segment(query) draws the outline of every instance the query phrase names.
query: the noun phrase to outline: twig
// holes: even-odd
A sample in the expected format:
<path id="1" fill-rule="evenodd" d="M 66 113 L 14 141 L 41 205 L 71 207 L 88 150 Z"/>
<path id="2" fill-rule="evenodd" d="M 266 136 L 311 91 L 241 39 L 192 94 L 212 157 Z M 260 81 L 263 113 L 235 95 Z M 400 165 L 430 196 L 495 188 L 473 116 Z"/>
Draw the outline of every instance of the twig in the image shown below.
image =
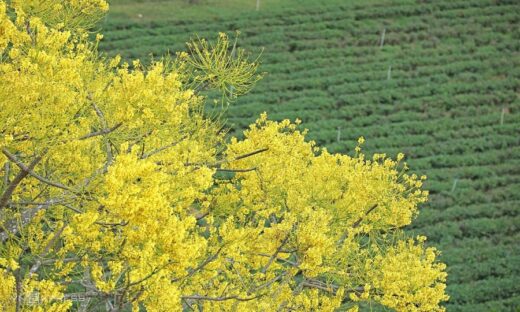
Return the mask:
<path id="1" fill-rule="evenodd" d="M 239 173 L 244 172 L 248 172 L 257 170 L 257 167 L 252 167 L 254 168 L 240 169 L 230 169 L 218 168 L 215 170 L 222 172 L 235 172 Z"/>
<path id="2" fill-rule="evenodd" d="M 305 287 L 311 288 L 315 288 L 332 293 L 334 293 L 340 288 L 336 285 L 332 284 L 328 284 L 324 282 L 318 280 L 312 279 L 305 279 L 303 282 L 302 286 Z"/>
<path id="3" fill-rule="evenodd" d="M 95 224 L 100 225 L 106 227 L 123 226 L 129 225 L 127 224 L 130 222 L 126 221 L 122 221 L 118 223 L 111 223 L 99 222 L 95 222 Z"/>
<path id="4" fill-rule="evenodd" d="M 145 159 L 150 157 L 167 149 L 173 147 L 181 142 L 187 138 L 185 137 L 184 137 L 179 140 L 167 145 L 156 149 L 148 153 L 142 155 L 141 158 L 141 159 Z"/>
<path id="5" fill-rule="evenodd" d="M 120 127 L 121 127 L 123 123 L 121 122 L 110 128 L 105 128 L 101 130 L 94 132 L 90 133 L 79 138 L 80 140 L 84 140 L 92 137 L 109 134 L 110 133 L 116 130 Z"/>
<path id="6" fill-rule="evenodd" d="M 54 235 L 45 247 L 42 253 L 39 257 L 42 258 L 46 256 L 52 246 L 61 235 L 63 231 L 67 225 L 63 225 Z M 29 278 L 31 278 L 34 273 L 36 273 L 42 264 L 42 262 L 39 258 L 30 269 L 29 272 Z"/>
<path id="7" fill-rule="evenodd" d="M 105 145 L 105 147 L 107 155 L 107 159 L 102 172 L 105 173 L 109 172 L 108 171 L 108 168 L 112 165 L 113 161 L 112 147 L 111 146 L 110 142 L 106 142 Z"/>
<path id="8" fill-rule="evenodd" d="M 335 294 L 340 287 L 332 283 L 326 283 L 316 279 L 309 279 L 305 278 L 302 283 L 301 285 L 304 287 L 311 288 L 316 288 L 330 293 Z M 347 294 L 352 293 L 361 293 L 365 290 L 363 286 L 358 286 L 360 287 L 352 288 L 349 292 L 348 290 Z M 345 297 L 348 298 L 348 296 Z"/>
<path id="9" fill-rule="evenodd" d="M 68 204 L 64 203 L 62 203 L 63 206 L 77 213 L 84 213 L 84 212 Z"/>
<path id="10" fill-rule="evenodd" d="M 249 294 L 252 293 L 256 292 L 260 290 L 268 287 L 282 278 L 287 274 L 287 272 L 283 272 L 283 273 L 279 275 L 267 282 L 253 289 L 248 292 Z"/>
<path id="11" fill-rule="evenodd" d="M 194 269 L 189 272 L 186 276 L 178 278 L 173 279 L 172 282 L 176 282 L 182 279 L 184 279 L 188 278 L 192 276 L 197 272 L 201 270 L 208 264 L 215 260 L 218 256 L 224 247 L 225 246 L 221 246 L 216 252 L 216 253 L 212 255 L 205 260 Z"/>
<path id="12" fill-rule="evenodd" d="M 269 150 L 269 148 L 264 148 L 257 150 L 244 154 L 235 157 L 231 159 L 223 159 L 211 164 L 207 163 L 185 163 L 186 166 L 196 166 L 205 165 L 209 167 L 217 167 L 222 164 L 227 163 L 228 163 L 242 159 L 253 156 L 255 155 Z"/>
<path id="13" fill-rule="evenodd" d="M 252 152 L 237 156 L 231 161 L 234 161 L 246 158 L 260 153 L 265 152 L 269 150 L 269 148 L 263 148 Z"/>
<path id="14" fill-rule="evenodd" d="M 352 226 L 353 228 L 357 228 L 359 226 L 363 219 L 365 217 L 371 212 L 378 207 L 378 204 L 375 204 L 365 212 L 364 216 L 360 217 Z"/>
<path id="15" fill-rule="evenodd" d="M 297 267 L 299 266 L 299 264 L 295 262 L 281 258 L 278 257 L 274 260 L 284 262 L 292 266 Z M 270 257 L 273 255 L 269 254 L 261 253 L 256 253 L 255 255 L 266 257 Z"/>
<path id="16" fill-rule="evenodd" d="M 137 281 L 127 284 L 126 289 L 127 287 L 127 289 L 131 287 L 139 284 L 147 280 L 156 274 L 161 270 L 174 262 L 170 261 L 169 261 L 165 263 L 164 264 L 157 267 L 153 270 L 148 275 Z"/>
<path id="17" fill-rule="evenodd" d="M 195 311 L 195 310 L 191 304 L 190 304 L 188 300 L 182 299 L 185 303 L 191 310 L 191 311 Z"/>
<path id="18" fill-rule="evenodd" d="M 365 217 L 371 212 L 378 207 L 378 204 L 375 204 L 365 212 L 364 216 L 360 217 L 357 221 L 353 223 L 352 228 L 356 228 L 360 225 L 364 218 Z M 338 244 L 342 244 L 348 235 L 348 230 L 345 230 L 345 231 L 338 241 Z"/>
<path id="19" fill-rule="evenodd" d="M 196 220 L 198 221 L 204 218 L 209 215 L 210 212 L 208 210 L 207 212 L 196 214 L 198 215 L 195 215 Z"/>
<path id="20" fill-rule="evenodd" d="M 100 119 L 104 128 L 108 128 L 108 126 L 105 117 L 103 113 L 95 103 L 92 103 L 91 105 Z M 89 99 L 92 100 L 91 96 L 89 94 Z"/>
<path id="21" fill-rule="evenodd" d="M 187 296 L 182 296 L 181 299 L 186 300 L 192 300 L 213 301 L 225 301 L 229 300 L 246 301 L 250 301 L 258 298 L 261 296 L 257 296 L 242 298 L 237 295 L 221 297 L 213 297 L 198 295 L 191 295 Z"/>
<path id="22" fill-rule="evenodd" d="M 278 248 L 276 250 L 274 254 L 270 257 L 268 262 L 261 270 L 262 273 L 266 273 L 267 270 L 272 263 L 277 257 L 277 256 L 283 247 L 288 241 L 293 230 L 294 226 L 293 226 L 289 232 L 282 241 Z"/>

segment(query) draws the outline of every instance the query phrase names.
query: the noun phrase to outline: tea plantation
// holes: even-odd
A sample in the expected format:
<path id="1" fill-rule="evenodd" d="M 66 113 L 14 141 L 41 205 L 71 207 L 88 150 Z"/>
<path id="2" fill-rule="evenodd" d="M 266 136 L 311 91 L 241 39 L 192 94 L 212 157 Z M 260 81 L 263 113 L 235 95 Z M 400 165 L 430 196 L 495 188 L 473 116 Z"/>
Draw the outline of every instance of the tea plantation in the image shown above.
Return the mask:
<path id="1" fill-rule="evenodd" d="M 428 235 L 430 244 L 442 250 L 441 260 L 448 264 L 448 311 L 520 311 L 520 1 L 457 0 L 427 1 L 372 1 L 358 5 L 335 0 L 318 2 L 305 0 L 276 5 L 276 1 L 257 12 L 253 9 L 229 11 L 224 7 L 189 17 L 177 12 L 170 18 L 140 20 L 119 15 L 109 16 L 103 27 L 104 39 L 101 48 L 109 54 L 121 53 L 126 59 L 148 59 L 150 54 L 162 55 L 169 51 L 185 51 L 185 42 L 195 35 L 214 39 L 219 31 L 231 33 L 240 29 L 239 44 L 255 55 L 261 52 L 262 70 L 268 73 L 252 92 L 230 105 L 226 113 L 231 131 L 237 135 L 263 111 L 267 111 L 272 119 L 301 118 L 310 138 L 336 152 L 352 153 L 357 137 L 364 136 L 367 141 L 364 147 L 366 153 L 383 152 L 394 157 L 399 152 L 404 152 L 412 171 L 429 176 L 425 187 L 431 192 L 429 203 L 423 206 L 420 215 L 409 231 Z M 148 4 L 160 6 L 161 2 Z"/>

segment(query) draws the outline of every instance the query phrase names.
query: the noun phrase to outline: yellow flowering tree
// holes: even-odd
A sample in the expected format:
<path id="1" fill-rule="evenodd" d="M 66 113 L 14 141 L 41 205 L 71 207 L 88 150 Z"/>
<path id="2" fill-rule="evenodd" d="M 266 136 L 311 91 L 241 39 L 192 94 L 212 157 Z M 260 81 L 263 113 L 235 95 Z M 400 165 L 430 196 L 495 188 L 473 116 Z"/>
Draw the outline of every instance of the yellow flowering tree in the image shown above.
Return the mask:
<path id="1" fill-rule="evenodd" d="M 358 146 L 355 157 L 329 153 L 306 139 L 297 122 L 272 122 L 264 114 L 244 133 L 245 139 L 227 138 L 221 122 L 207 117 L 199 90 L 206 87 L 219 89 L 226 98 L 246 93 L 258 78 L 256 62 L 249 62 L 242 51 L 229 53 L 231 43 L 222 33 L 214 46 L 201 39 L 189 46 L 189 52 L 146 65 L 122 63 L 119 57 L 108 59 L 96 51 L 100 35 L 90 42 L 88 29 L 109 9 L 105 0 L 46 0 L 0 1 L 0 311 L 58 311 L 105 308 L 110 311 L 221 311 L 331 311 L 341 307 L 355 310 L 367 304 L 384 306 L 400 311 L 441 311 L 445 295 L 446 266 L 436 261 L 436 249 L 424 246 L 424 237 L 412 238 L 401 230 L 415 218 L 419 204 L 427 200 L 427 192 L 420 189 L 423 178 L 407 174 L 400 154 L 395 161 L 380 153 L 367 160 Z"/>

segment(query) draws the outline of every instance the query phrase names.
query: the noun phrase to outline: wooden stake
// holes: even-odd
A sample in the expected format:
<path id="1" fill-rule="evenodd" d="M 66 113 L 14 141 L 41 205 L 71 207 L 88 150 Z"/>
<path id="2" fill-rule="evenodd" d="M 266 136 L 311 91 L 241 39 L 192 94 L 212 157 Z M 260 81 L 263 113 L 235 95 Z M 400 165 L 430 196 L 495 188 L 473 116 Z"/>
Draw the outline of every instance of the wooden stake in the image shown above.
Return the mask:
<path id="1" fill-rule="evenodd" d="M 337 142 L 339 143 L 341 139 L 341 128 L 339 127 L 337 127 Z"/>
<path id="2" fill-rule="evenodd" d="M 384 28 L 382 34 L 380 44 L 380 48 L 382 48 L 384 44 L 385 36 L 386 32 L 386 28 Z"/>
<path id="3" fill-rule="evenodd" d="M 502 109 L 500 120 L 500 125 L 503 125 L 504 121 L 504 117 L 506 112 L 506 108 L 505 107 L 503 108 Z"/>
<path id="4" fill-rule="evenodd" d="M 387 80 L 390 80 L 391 78 L 391 76 L 392 66 L 390 65 L 387 72 Z"/>
<path id="5" fill-rule="evenodd" d="M 260 0 L 257 0 L 256 3 L 256 11 L 259 11 L 260 7 Z"/>
<path id="6" fill-rule="evenodd" d="M 451 192 L 454 192 L 456 188 L 458 182 L 458 178 L 455 178 L 453 182 L 453 183 L 452 187 Z"/>

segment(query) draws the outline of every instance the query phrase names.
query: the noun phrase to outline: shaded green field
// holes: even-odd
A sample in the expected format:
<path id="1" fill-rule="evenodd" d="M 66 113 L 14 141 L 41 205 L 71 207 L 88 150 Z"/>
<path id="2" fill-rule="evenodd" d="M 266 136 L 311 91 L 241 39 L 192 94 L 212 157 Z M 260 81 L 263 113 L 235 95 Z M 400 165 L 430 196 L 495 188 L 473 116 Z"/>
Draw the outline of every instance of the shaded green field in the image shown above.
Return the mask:
<path id="1" fill-rule="evenodd" d="M 411 169 L 429 177 L 425 187 L 431 191 L 430 200 L 410 230 L 427 235 L 430 243 L 442 251 L 441 259 L 448 264 L 448 292 L 452 299 L 446 305 L 449 311 L 519 311 L 520 303 L 520 4 L 516 1 L 370 1 L 371 5 L 328 1 L 324 4 L 308 1 L 263 1 L 264 7 L 258 12 L 254 11 L 254 1 L 230 0 L 188 8 L 184 16 L 180 10 L 173 14 L 135 20 L 136 5 L 130 0 L 112 4 L 114 12 L 103 25 L 105 38 L 102 48 L 110 54 L 121 53 L 126 59 L 141 58 L 185 49 L 184 43 L 195 34 L 213 39 L 219 31 L 241 31 L 240 45 L 255 54 L 263 49 L 262 70 L 269 73 L 253 91 L 229 107 L 227 114 L 232 131 L 237 135 L 263 111 L 267 111 L 272 119 L 301 118 L 309 131 L 309 137 L 337 152 L 351 153 L 359 136 L 366 137 L 365 153 L 384 152 L 392 156 L 404 151 Z M 166 5 L 179 7 L 179 0 Z"/>

